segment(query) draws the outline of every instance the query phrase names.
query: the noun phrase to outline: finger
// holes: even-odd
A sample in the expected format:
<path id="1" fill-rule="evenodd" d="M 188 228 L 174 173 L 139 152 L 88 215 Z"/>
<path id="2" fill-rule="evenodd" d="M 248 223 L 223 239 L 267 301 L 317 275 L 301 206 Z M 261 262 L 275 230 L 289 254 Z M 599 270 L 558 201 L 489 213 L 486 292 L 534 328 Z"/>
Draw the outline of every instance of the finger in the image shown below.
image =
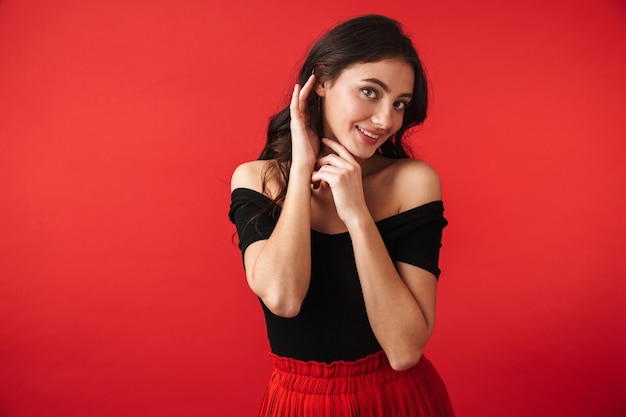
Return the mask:
<path id="1" fill-rule="evenodd" d="M 317 160 L 316 165 L 318 167 L 329 165 L 340 167 L 344 169 L 348 169 L 354 166 L 354 165 L 340 156 L 336 154 L 329 154 L 322 157 Z"/>
<path id="2" fill-rule="evenodd" d="M 337 184 L 342 170 L 337 168 L 326 165 L 322 167 L 318 170 L 313 172 L 311 177 L 312 183 L 318 183 L 322 181 L 326 182 L 328 184 L 332 187 Z"/>
<path id="3" fill-rule="evenodd" d="M 318 185 L 324 182 L 330 186 L 332 187 L 335 182 L 335 175 L 332 173 L 325 171 L 321 170 L 323 171 L 317 170 L 319 171 L 314 171 L 311 177 L 311 182 L 314 184 L 318 184 Z"/>
<path id="4" fill-rule="evenodd" d="M 304 85 L 300 91 L 299 96 L 300 101 L 302 102 L 306 100 L 313 88 L 315 84 L 315 76 L 316 75 L 312 74 L 311 75 Z"/>
<path id="5" fill-rule="evenodd" d="M 357 163 L 352 154 L 342 145 L 338 142 L 330 139 L 322 138 L 323 143 L 334 151 L 342 158 L 352 163 Z"/>
<path id="6" fill-rule="evenodd" d="M 311 185 L 312 185 L 314 190 L 316 190 L 320 187 L 321 183 L 321 181 L 313 179 L 313 175 L 315 172 L 315 170 L 312 174 L 311 181 Z"/>
<path id="7" fill-rule="evenodd" d="M 299 117 L 299 98 L 301 89 L 300 88 L 299 84 L 295 84 L 290 104 L 290 115 L 292 119 L 295 118 Z"/>
<path id="8" fill-rule="evenodd" d="M 344 172 L 345 172 L 345 169 L 337 167 L 330 165 L 322 165 L 316 172 L 322 171 L 322 172 L 326 173 L 330 173 L 334 175 L 339 175 Z"/>

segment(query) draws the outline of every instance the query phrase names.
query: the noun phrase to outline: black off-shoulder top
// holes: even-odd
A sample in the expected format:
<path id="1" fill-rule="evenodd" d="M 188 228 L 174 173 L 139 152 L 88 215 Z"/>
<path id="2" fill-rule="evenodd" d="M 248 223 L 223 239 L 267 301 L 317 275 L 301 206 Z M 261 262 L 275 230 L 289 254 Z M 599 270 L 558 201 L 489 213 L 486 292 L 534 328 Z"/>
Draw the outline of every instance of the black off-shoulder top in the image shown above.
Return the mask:
<path id="1" fill-rule="evenodd" d="M 299 314 L 293 318 L 283 318 L 275 315 L 261 302 L 265 316 L 270 344 L 272 352 L 278 355 L 305 361 L 331 362 L 339 360 L 354 361 L 381 350 L 368 321 L 363 297 L 357 272 L 349 233 L 327 234 L 311 230 L 311 278 L 308 292 L 304 300 Z M 392 260 L 411 264 L 432 272 L 437 279 L 441 273 L 438 264 L 442 232 L 447 223 L 443 215 L 443 202 L 433 201 L 378 221 L 376 224 Z M 239 246 L 243 254 L 248 246 L 254 242 L 269 238 L 280 215 L 279 207 L 253 221 L 249 221 L 272 202 L 268 197 L 251 189 L 239 188 L 232 191 L 229 218 L 236 225 L 239 238 Z"/>

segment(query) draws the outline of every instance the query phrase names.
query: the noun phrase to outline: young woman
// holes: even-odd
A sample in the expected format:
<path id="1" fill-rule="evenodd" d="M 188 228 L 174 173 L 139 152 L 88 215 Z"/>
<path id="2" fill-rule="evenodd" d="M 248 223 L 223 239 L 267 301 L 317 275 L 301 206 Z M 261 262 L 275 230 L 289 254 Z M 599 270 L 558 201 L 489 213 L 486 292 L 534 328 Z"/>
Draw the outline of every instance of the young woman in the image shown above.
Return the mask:
<path id="1" fill-rule="evenodd" d="M 264 311 L 275 369 L 261 407 L 260 416 L 453 416 L 453 411 L 443 382 L 422 351 L 434 328 L 439 249 L 445 221 L 438 174 L 427 163 L 408 158 L 402 141 L 407 130 L 425 120 L 427 107 L 427 82 L 417 53 L 397 22 L 382 16 L 368 15 L 349 20 L 332 29 L 314 45 L 302 67 L 289 106 L 274 116 L 269 123 L 267 142 L 258 160 L 242 164 L 233 172 L 230 219 L 236 224 L 249 286 L 259 298 Z"/>

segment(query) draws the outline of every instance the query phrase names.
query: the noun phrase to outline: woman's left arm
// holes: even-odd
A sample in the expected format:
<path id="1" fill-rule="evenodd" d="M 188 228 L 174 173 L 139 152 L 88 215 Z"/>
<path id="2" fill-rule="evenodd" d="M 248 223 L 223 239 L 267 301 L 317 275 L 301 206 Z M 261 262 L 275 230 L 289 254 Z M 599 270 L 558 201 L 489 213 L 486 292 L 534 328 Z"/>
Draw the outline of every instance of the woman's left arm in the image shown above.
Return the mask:
<path id="1" fill-rule="evenodd" d="M 372 220 L 352 222 L 347 226 L 352 240 L 356 263 L 364 298 L 369 321 L 375 335 L 386 354 L 392 367 L 396 370 L 403 370 L 412 367 L 420 360 L 424 346 L 430 337 L 434 328 L 436 288 L 437 282 L 433 274 L 418 267 L 405 263 L 392 261 L 376 226 Z"/>
<path id="2" fill-rule="evenodd" d="M 335 142 L 323 141 L 337 153 L 321 159 L 322 168 L 314 174 L 314 180 L 325 180 L 331 187 L 338 214 L 346 226 L 351 237 L 357 269 L 362 289 L 369 322 L 376 337 L 394 369 L 403 370 L 414 366 L 421 358 L 423 349 L 434 328 L 436 290 L 437 280 L 433 274 L 421 268 L 402 262 L 393 263 L 376 225 L 364 201 L 361 173 L 356 162 L 345 148 Z M 401 211 L 423 204 L 441 199 L 441 188 L 438 174 L 423 162 L 405 166 L 398 179 L 398 195 L 404 196 Z"/>

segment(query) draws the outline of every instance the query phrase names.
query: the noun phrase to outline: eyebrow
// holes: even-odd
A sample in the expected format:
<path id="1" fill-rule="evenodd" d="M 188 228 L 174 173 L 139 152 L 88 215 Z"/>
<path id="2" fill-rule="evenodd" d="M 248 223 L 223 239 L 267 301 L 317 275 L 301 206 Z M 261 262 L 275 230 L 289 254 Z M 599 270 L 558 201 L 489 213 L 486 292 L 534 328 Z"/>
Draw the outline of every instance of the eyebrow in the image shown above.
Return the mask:
<path id="1" fill-rule="evenodd" d="M 361 81 L 374 83 L 381 87 L 386 93 L 389 93 L 390 91 L 389 87 L 383 82 L 380 80 L 376 78 L 369 78 L 365 79 L 362 79 Z M 410 99 L 414 96 L 410 93 L 405 93 L 398 96 L 401 97 L 405 97 Z"/>

